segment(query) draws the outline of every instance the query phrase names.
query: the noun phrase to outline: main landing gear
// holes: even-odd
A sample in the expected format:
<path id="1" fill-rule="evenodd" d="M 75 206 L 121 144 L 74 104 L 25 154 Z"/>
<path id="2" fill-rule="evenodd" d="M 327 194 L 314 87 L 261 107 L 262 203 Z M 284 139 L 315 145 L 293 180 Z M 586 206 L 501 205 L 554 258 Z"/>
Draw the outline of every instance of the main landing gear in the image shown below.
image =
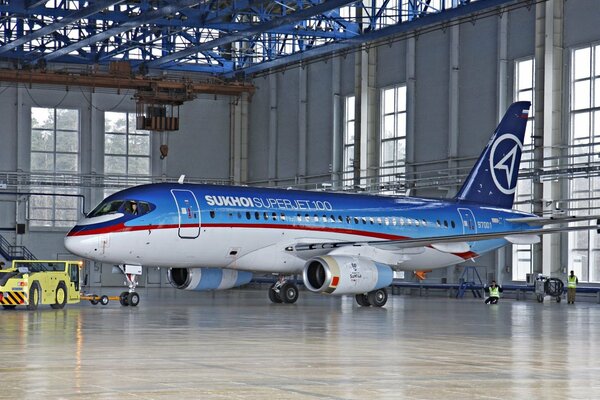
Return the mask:
<path id="1" fill-rule="evenodd" d="M 364 294 L 359 294 L 355 295 L 356 302 L 361 306 L 364 307 L 372 306 L 377 307 L 382 307 L 386 304 L 388 297 L 387 292 L 385 288 L 381 288 Z"/>
<path id="2" fill-rule="evenodd" d="M 268 291 L 268 295 L 271 302 L 276 303 L 286 303 L 291 304 L 296 302 L 298 298 L 299 294 L 298 287 L 292 282 L 287 281 L 284 276 L 279 276 L 278 281 L 271 286 Z"/>
<path id="3" fill-rule="evenodd" d="M 125 276 L 129 289 L 128 291 L 123 291 L 119 296 L 119 301 L 122 306 L 131 306 L 135 307 L 139 304 L 140 298 L 139 294 L 135 290 L 137 286 L 137 276 L 142 274 L 142 266 L 126 265 L 119 265 L 118 267 Z"/>

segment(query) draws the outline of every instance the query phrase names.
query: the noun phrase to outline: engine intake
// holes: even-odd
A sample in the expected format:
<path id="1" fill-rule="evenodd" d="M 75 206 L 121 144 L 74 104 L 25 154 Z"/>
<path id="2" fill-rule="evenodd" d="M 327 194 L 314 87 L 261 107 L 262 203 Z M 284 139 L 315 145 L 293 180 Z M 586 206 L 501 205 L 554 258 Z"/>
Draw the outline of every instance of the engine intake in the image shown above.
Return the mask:
<path id="1" fill-rule="evenodd" d="M 253 276 L 251 272 L 217 268 L 170 268 L 168 272 L 168 278 L 171 285 L 177 289 L 186 290 L 202 291 L 213 290 L 222 290 L 240 286 L 249 283 Z"/>
<path id="2" fill-rule="evenodd" d="M 315 292 L 322 293 L 339 295 L 350 294 L 358 294 L 365 293 L 388 286 L 392 283 L 393 277 L 393 271 L 389 266 L 382 264 L 376 263 L 369 259 L 346 256 L 322 256 L 308 260 L 304 267 L 303 274 L 304 283 L 308 290 Z"/>

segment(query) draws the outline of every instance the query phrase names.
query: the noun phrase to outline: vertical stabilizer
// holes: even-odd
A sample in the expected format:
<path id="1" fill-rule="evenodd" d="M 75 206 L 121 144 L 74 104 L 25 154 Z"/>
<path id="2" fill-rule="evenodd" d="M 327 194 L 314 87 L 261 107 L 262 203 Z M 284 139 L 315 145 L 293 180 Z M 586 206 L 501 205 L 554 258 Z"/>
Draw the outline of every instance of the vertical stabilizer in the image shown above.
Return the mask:
<path id="1" fill-rule="evenodd" d="M 480 156 L 455 198 L 460 201 L 467 201 L 505 208 L 512 208 L 517 181 L 528 115 L 531 103 L 526 101 L 513 103 L 508 109 L 495 131 L 492 137 Z"/>

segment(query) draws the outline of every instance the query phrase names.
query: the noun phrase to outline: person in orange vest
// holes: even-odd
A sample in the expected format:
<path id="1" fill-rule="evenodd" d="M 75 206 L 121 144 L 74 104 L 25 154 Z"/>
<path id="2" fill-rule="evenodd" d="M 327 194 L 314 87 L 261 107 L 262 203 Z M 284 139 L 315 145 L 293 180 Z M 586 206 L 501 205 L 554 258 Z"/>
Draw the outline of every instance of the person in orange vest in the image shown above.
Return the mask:
<path id="1" fill-rule="evenodd" d="M 572 270 L 571 269 L 569 277 L 568 275 L 567 290 L 567 296 L 568 304 L 574 304 L 575 300 L 576 292 L 576 287 L 578 283 L 578 278 L 574 275 L 574 271 Z"/>
<path id="2" fill-rule="evenodd" d="M 503 290 L 501 286 L 497 285 L 495 280 L 493 280 L 490 285 L 489 287 L 484 288 L 486 292 L 489 292 L 489 297 L 485 300 L 485 304 L 497 304 L 500 297 L 500 294 Z"/>

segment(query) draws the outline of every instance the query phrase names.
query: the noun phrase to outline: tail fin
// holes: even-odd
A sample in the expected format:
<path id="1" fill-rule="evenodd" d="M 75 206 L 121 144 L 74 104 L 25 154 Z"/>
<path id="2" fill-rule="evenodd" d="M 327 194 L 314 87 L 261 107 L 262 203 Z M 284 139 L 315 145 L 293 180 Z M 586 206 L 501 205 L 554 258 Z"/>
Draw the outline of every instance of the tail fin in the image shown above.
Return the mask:
<path id="1" fill-rule="evenodd" d="M 528 114 L 531 103 L 527 101 L 514 102 L 508 109 L 463 185 L 455 197 L 459 201 L 467 201 L 505 208 L 512 208 L 518 175 Z"/>

